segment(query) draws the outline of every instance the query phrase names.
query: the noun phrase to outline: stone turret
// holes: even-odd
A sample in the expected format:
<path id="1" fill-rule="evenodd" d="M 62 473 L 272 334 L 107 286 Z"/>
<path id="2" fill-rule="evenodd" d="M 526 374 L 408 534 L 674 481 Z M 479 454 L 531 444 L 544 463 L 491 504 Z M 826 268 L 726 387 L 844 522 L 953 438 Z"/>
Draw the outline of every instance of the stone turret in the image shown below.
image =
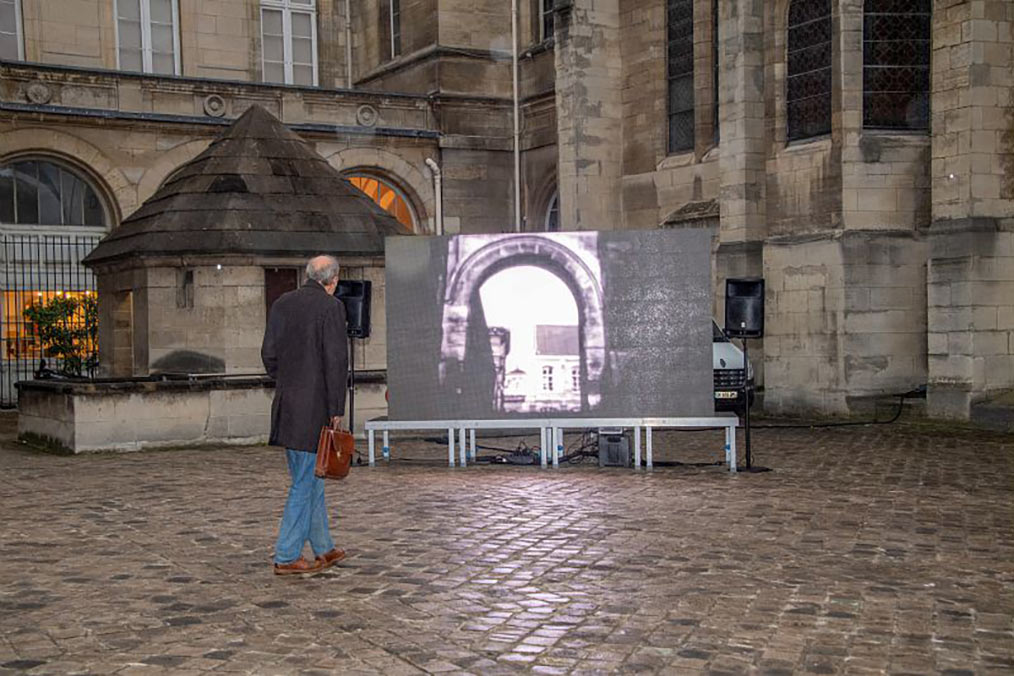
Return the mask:
<path id="1" fill-rule="evenodd" d="M 307 257 L 328 252 L 367 277 L 381 279 L 385 236 L 409 234 L 405 227 L 344 179 L 302 139 L 261 107 L 253 106 L 239 118 L 201 154 L 179 168 L 161 188 L 96 247 L 83 262 L 96 273 L 99 298 L 101 371 L 111 376 L 141 376 L 162 372 L 189 373 L 261 373 L 259 347 L 268 306 L 279 294 L 299 284 Z"/>

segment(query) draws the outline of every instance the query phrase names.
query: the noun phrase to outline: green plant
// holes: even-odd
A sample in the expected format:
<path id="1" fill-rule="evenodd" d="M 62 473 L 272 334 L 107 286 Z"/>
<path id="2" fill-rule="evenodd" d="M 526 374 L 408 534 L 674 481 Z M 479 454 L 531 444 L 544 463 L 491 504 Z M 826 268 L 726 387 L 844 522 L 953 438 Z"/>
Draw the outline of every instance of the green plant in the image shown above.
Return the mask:
<path id="1" fill-rule="evenodd" d="M 97 298 L 91 294 L 76 297 L 61 294 L 44 303 L 34 304 L 24 310 L 24 316 L 31 323 L 45 350 L 45 355 L 58 361 L 60 373 L 70 376 L 80 376 L 87 372 L 91 375 L 98 363 L 96 348 L 97 342 Z"/>

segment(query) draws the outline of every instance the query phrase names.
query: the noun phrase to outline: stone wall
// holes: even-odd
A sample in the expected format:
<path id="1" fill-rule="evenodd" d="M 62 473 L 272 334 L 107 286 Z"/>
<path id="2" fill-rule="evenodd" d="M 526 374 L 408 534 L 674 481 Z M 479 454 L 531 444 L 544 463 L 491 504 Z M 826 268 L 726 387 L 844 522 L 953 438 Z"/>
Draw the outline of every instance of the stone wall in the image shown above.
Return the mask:
<path id="1" fill-rule="evenodd" d="M 42 63 L 55 63 L 90 68 L 116 68 L 116 50 L 113 4 L 99 0 L 78 0 L 74 2 L 55 3 L 44 0 L 26 0 L 21 3 L 25 54 L 25 60 Z"/>
<path id="2" fill-rule="evenodd" d="M 46 444 L 73 453 L 102 450 L 138 450 L 151 447 L 230 443 L 265 443 L 270 425 L 270 403 L 273 390 L 258 382 L 225 382 L 213 387 L 211 382 L 191 383 L 184 382 L 96 384 L 76 386 L 47 381 L 30 381 L 19 388 L 18 437 L 30 442 Z"/>
<path id="3" fill-rule="evenodd" d="M 868 397 L 910 392 L 926 380 L 925 308 L 924 304 L 926 245 L 921 237 L 907 233 L 878 233 L 845 231 L 837 234 L 776 238 L 769 240 L 764 249 L 764 275 L 766 279 L 765 409 L 775 413 L 816 412 L 846 415 Z"/>
<path id="4" fill-rule="evenodd" d="M 931 255 L 928 273 L 928 311 L 930 319 L 928 341 L 930 383 L 929 412 L 932 416 L 966 419 L 970 417 L 974 405 L 1014 386 L 1014 219 L 997 220 L 982 218 L 935 223 L 931 235 Z"/>
<path id="5" fill-rule="evenodd" d="M 936 3 L 933 21 L 932 109 L 934 133 L 932 147 L 932 223 L 930 236 L 928 335 L 929 353 L 928 411 L 933 416 L 969 419 L 974 405 L 1014 386 L 1014 244 L 1014 90 L 1014 3 L 980 0 L 961 2 L 947 0 Z"/>
<path id="6" fill-rule="evenodd" d="M 261 373 L 264 369 L 259 355 L 265 322 L 264 269 L 254 265 L 238 266 L 227 263 L 219 269 L 216 265 L 147 268 L 147 308 L 135 306 L 135 312 L 148 312 L 148 370 L 142 370 L 135 364 L 135 375 L 162 372 Z"/>
<path id="7" fill-rule="evenodd" d="M 146 448 L 265 443 L 268 439 L 273 385 L 265 378 L 211 379 L 168 381 L 132 380 L 75 384 L 65 381 L 27 381 L 19 385 L 18 435 L 25 442 L 65 452 L 77 453 L 92 451 L 134 451 Z M 363 438 L 365 420 L 386 414 L 385 387 L 373 374 L 366 373 L 356 389 L 354 430 L 358 438 Z"/>
<path id="8" fill-rule="evenodd" d="M 181 261 L 179 266 L 137 268 L 98 275 L 100 314 L 103 318 L 119 315 L 119 320 L 101 326 L 99 335 L 101 372 L 106 375 L 144 376 L 153 373 L 263 373 L 259 350 L 265 324 L 264 273 L 261 266 L 211 265 L 188 265 Z M 125 300 L 130 297 L 131 327 L 129 331 L 122 325 L 125 320 Z M 128 373 L 125 348 L 128 334 L 132 353 L 131 367 Z"/>
<path id="9" fill-rule="evenodd" d="M 617 150 L 622 144 L 622 70 L 620 54 L 620 25 L 619 0 L 600 2 L 577 0 L 556 13 L 555 36 L 558 147 L 559 151 L 558 177 L 560 192 L 560 216 L 563 230 L 615 229 L 623 224 L 620 194 L 621 157 Z"/>

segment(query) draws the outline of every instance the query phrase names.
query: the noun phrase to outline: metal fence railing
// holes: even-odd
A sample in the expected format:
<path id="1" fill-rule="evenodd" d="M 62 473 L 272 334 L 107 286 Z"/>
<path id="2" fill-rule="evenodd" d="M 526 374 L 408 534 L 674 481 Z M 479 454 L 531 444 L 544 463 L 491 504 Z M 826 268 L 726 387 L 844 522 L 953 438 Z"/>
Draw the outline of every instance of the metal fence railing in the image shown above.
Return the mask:
<path id="1" fill-rule="evenodd" d="M 34 304 L 55 308 L 57 299 L 72 299 L 78 302 L 62 305 L 77 307 L 61 322 L 61 327 L 71 330 L 84 328 L 86 299 L 94 298 L 96 291 L 94 275 L 81 264 L 81 260 L 98 244 L 100 236 L 88 234 L 0 234 L 0 350 L 0 408 L 17 406 L 17 392 L 13 384 L 19 380 L 31 379 L 42 367 L 58 373 L 68 364 L 51 354 L 51 349 L 41 340 L 39 327 L 25 315 Z M 93 354 L 98 348 L 92 339 L 76 337 L 75 341 L 83 355 Z"/>

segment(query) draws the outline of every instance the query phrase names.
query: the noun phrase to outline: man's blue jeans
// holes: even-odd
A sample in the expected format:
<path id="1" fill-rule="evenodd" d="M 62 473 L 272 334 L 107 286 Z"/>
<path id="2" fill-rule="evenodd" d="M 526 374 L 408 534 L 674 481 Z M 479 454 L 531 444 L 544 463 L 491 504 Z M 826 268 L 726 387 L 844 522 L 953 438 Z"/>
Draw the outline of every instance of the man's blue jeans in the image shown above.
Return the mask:
<path id="1" fill-rule="evenodd" d="M 275 547 L 274 562 L 281 564 L 290 563 L 301 556 L 304 544 L 308 539 L 315 556 L 324 554 L 335 547 L 329 532 L 328 516 L 324 493 L 324 480 L 316 477 L 314 473 L 316 454 L 287 448 L 286 454 L 291 483 Z"/>

